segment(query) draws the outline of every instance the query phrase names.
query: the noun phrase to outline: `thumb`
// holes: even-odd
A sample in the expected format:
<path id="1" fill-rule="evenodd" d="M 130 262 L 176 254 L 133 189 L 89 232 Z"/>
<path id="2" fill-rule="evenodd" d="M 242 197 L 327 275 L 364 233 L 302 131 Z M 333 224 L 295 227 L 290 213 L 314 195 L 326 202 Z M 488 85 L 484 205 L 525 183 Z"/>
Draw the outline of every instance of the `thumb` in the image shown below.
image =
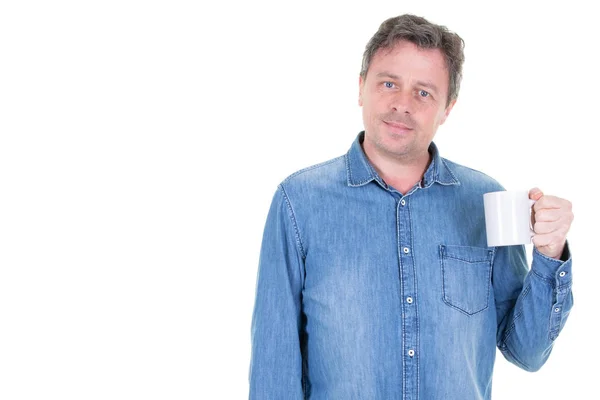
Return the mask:
<path id="1" fill-rule="evenodd" d="M 529 198 L 536 201 L 540 199 L 543 195 L 543 193 L 539 188 L 535 187 L 529 191 Z"/>

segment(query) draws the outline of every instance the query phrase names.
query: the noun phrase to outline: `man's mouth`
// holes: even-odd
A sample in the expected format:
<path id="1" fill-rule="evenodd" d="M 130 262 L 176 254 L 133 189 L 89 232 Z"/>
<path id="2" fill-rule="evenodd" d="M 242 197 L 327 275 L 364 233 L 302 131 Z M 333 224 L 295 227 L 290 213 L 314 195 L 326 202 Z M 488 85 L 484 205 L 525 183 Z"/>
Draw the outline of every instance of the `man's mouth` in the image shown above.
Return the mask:
<path id="1" fill-rule="evenodd" d="M 405 124 L 400 122 L 390 121 L 383 121 L 394 133 L 398 133 L 400 134 L 407 133 L 414 129 L 409 126 Z"/>

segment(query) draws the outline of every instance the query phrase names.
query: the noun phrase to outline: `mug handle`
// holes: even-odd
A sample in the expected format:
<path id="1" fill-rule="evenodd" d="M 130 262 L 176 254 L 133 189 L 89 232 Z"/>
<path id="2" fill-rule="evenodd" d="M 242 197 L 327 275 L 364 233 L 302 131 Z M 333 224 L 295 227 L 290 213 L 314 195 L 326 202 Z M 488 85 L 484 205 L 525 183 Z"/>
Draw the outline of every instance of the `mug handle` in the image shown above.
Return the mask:
<path id="1" fill-rule="evenodd" d="M 530 213 L 529 223 L 530 233 L 531 239 L 536 234 L 532 225 L 533 207 L 537 200 L 535 200 L 529 199 Z"/>

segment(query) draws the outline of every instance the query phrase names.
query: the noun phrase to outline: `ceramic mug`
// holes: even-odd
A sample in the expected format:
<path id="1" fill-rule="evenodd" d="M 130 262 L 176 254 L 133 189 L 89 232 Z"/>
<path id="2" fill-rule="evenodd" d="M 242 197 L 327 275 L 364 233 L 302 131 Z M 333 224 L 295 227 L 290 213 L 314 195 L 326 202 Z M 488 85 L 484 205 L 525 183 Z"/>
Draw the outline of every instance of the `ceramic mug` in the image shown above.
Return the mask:
<path id="1" fill-rule="evenodd" d="M 533 204 L 537 201 L 529 199 L 529 191 L 498 191 L 483 194 L 485 215 L 486 233 L 488 247 L 526 244 L 530 244 L 532 238 L 535 233 L 531 224 L 531 217 Z"/>

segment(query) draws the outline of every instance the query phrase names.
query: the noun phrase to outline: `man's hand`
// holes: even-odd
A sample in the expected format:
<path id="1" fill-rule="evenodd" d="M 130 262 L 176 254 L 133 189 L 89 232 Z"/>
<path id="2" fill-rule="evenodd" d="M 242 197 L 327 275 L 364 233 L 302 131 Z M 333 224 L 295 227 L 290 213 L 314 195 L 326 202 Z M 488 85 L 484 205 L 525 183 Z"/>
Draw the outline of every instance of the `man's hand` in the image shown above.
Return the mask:
<path id="1" fill-rule="evenodd" d="M 560 259 L 566 243 L 566 236 L 569 230 L 574 217 L 572 210 L 572 205 L 570 201 L 554 196 L 546 195 L 538 188 L 534 188 L 529 191 L 529 198 L 536 201 L 533 207 L 532 222 L 535 234 L 532 239 L 532 241 L 539 252 L 551 258 Z"/>

